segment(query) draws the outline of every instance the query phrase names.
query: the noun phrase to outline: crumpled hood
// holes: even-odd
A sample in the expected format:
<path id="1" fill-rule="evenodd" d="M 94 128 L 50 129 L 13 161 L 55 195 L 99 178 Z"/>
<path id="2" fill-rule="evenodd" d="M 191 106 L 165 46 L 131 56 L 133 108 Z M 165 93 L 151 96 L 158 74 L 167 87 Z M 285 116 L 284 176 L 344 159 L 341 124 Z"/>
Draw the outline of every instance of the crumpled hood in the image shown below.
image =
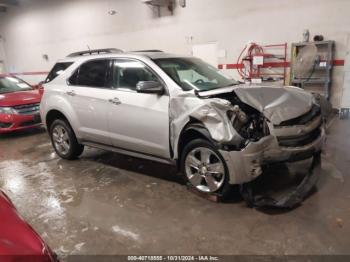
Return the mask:
<path id="1" fill-rule="evenodd" d="M 298 117 L 304 114 L 310 110 L 312 106 L 313 96 L 300 88 L 294 87 L 283 87 L 261 86 L 241 86 L 234 88 L 234 91 L 241 101 L 263 113 L 265 117 L 269 119 L 273 124 L 277 125 L 284 121 Z"/>
<path id="2" fill-rule="evenodd" d="M 197 94 L 201 97 L 216 96 L 214 95 L 220 94 L 234 92 L 242 102 L 254 108 L 263 113 L 266 118 L 270 120 L 273 124 L 277 125 L 284 121 L 298 117 L 308 112 L 312 106 L 313 96 L 309 93 L 297 87 L 289 86 L 284 87 L 282 86 L 256 86 L 244 84 L 240 85 L 200 92 Z"/>

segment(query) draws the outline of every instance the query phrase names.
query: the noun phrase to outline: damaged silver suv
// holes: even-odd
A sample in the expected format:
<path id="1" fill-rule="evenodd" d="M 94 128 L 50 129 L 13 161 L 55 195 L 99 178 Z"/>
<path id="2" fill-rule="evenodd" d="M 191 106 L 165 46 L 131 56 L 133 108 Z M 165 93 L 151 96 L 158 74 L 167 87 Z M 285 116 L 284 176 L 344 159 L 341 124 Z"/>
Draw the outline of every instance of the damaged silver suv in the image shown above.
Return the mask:
<path id="1" fill-rule="evenodd" d="M 315 102 L 312 95 L 296 87 L 276 87 L 245 85 L 229 78 L 217 69 L 197 58 L 170 54 L 155 50 L 126 53 L 116 49 L 104 49 L 75 53 L 58 62 L 47 77 L 44 86 L 45 90 L 41 104 L 41 117 L 50 135 L 54 149 L 59 156 L 65 159 L 76 159 L 83 151 L 84 145 L 108 150 L 161 162 L 178 165 L 190 184 L 199 191 L 205 194 L 226 194 L 230 185 L 247 183 L 262 175 L 262 167 L 270 163 L 286 161 L 290 162 L 319 156 L 325 136 L 319 107 Z M 297 198 L 302 198 L 313 185 L 315 180 L 307 179 L 298 187 Z"/>

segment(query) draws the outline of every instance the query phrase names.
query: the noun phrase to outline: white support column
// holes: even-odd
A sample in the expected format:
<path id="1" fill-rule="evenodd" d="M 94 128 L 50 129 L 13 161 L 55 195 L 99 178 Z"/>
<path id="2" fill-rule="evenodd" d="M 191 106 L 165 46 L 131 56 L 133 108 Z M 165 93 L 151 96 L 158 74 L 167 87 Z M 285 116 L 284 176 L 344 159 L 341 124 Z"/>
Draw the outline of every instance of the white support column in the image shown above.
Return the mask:
<path id="1" fill-rule="evenodd" d="M 348 116 L 350 107 L 350 34 L 348 34 L 347 39 L 347 46 L 345 59 L 344 70 L 344 78 L 342 91 L 341 104 L 341 112 L 340 116 L 342 116 L 342 113 Z"/>
<path id="2" fill-rule="evenodd" d="M 6 57 L 4 45 L 4 41 L 2 37 L 1 36 L 0 34 L 0 74 L 5 73 L 6 71 Z"/>

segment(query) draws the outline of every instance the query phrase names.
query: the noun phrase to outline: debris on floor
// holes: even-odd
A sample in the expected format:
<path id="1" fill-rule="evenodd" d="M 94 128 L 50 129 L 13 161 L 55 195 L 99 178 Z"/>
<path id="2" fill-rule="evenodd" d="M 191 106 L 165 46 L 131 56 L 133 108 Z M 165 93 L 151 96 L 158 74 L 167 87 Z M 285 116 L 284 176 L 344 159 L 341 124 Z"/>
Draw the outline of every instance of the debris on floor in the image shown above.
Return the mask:
<path id="1" fill-rule="evenodd" d="M 343 226 L 343 220 L 340 218 L 336 218 L 336 223 L 338 227 L 342 228 Z"/>
<path id="2" fill-rule="evenodd" d="M 283 208 L 287 208 L 291 209 L 301 204 L 301 203 L 310 193 L 313 189 L 317 182 L 321 171 L 321 157 L 320 152 L 314 156 L 308 172 L 303 179 L 300 184 L 293 188 L 293 185 L 287 189 L 287 193 L 283 192 L 279 192 L 279 197 L 273 197 L 267 194 L 256 194 L 255 189 L 256 182 L 255 181 L 241 185 L 241 193 L 243 198 L 247 203 L 248 207 L 265 208 L 263 207 Z M 273 180 L 274 184 L 277 181 Z M 288 170 L 285 171 L 288 172 Z"/>

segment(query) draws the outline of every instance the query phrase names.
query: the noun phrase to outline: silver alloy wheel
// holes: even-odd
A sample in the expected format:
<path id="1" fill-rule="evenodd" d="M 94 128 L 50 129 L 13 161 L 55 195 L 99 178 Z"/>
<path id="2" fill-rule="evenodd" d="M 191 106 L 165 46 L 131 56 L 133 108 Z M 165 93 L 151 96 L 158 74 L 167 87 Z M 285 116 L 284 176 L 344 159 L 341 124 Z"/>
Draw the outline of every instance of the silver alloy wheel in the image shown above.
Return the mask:
<path id="1" fill-rule="evenodd" d="M 70 147 L 70 143 L 68 133 L 66 129 L 62 126 L 60 125 L 56 125 L 58 126 L 55 126 L 52 132 L 52 134 L 54 145 L 57 151 L 62 154 L 65 155 L 69 152 Z"/>
<path id="2" fill-rule="evenodd" d="M 198 147 L 189 152 L 186 157 L 185 162 L 185 169 L 186 175 L 191 184 L 195 187 L 200 191 L 208 193 L 214 192 L 218 190 L 223 184 L 225 180 L 225 170 L 223 162 L 220 158 L 214 151 L 209 148 L 203 147 Z"/>

